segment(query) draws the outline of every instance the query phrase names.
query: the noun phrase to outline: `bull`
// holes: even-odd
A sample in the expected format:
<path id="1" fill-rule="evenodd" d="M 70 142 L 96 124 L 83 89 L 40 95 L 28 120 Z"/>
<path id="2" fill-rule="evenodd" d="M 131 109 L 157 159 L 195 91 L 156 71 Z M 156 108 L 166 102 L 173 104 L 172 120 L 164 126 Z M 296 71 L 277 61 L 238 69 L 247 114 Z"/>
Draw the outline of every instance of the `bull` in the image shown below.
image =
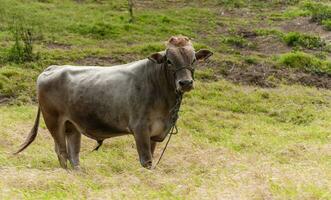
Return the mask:
<path id="1" fill-rule="evenodd" d="M 16 153 L 21 152 L 31 144 L 37 135 L 41 112 L 46 125 L 54 140 L 56 153 L 61 167 L 66 168 L 68 159 L 74 169 L 80 169 L 79 156 L 82 134 L 97 141 L 100 145 L 104 139 L 131 133 L 134 137 L 141 165 L 149 170 L 152 166 L 152 158 L 157 142 L 162 142 L 165 138 L 171 127 L 169 112 L 176 102 L 176 95 L 185 93 L 193 89 L 194 85 L 193 74 L 196 62 L 209 57 L 214 53 L 205 49 L 195 52 L 191 42 L 186 36 L 172 36 L 167 42 L 165 51 L 155 53 L 145 59 L 127 64 L 110 67 L 84 66 L 50 66 L 41 73 L 37 80 L 37 86 L 38 110 L 34 125 L 25 141 Z"/>

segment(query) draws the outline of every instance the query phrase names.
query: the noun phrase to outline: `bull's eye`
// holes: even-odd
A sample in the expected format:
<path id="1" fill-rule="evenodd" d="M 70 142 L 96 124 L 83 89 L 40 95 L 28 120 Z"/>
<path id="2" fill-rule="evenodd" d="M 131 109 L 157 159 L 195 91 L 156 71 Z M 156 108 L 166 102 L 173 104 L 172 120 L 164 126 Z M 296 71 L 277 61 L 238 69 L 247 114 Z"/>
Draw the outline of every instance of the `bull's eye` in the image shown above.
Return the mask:
<path id="1" fill-rule="evenodd" d="M 171 65 L 172 64 L 170 60 L 167 60 L 167 64 Z"/>

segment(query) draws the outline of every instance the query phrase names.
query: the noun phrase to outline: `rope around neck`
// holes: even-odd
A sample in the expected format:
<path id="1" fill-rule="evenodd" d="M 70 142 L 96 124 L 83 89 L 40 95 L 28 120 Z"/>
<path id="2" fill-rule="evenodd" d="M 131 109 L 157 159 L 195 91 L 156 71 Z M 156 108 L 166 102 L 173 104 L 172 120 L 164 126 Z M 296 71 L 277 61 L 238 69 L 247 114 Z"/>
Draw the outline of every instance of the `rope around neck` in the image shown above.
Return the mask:
<path id="1" fill-rule="evenodd" d="M 155 169 L 157 165 L 158 165 L 162 158 L 168 145 L 173 134 L 177 134 L 178 132 L 177 126 L 176 124 L 178 117 L 178 113 L 180 109 L 180 107 L 182 100 L 182 93 L 176 93 L 176 102 L 172 109 L 171 109 L 169 113 L 170 115 L 170 121 L 171 125 L 169 130 L 166 134 L 166 137 L 169 133 L 170 134 L 166 143 L 158 160 L 152 169 Z"/>

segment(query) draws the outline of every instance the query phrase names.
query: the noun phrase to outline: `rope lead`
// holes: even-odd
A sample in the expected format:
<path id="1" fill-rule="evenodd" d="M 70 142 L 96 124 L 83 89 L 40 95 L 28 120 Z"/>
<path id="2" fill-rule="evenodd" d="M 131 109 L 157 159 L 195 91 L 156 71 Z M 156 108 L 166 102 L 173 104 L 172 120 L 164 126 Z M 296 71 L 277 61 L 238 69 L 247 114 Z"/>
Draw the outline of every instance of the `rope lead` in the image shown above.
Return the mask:
<path id="1" fill-rule="evenodd" d="M 172 136 L 173 135 L 178 133 L 178 129 L 176 124 L 178 117 L 178 112 L 179 112 L 182 99 L 182 93 L 176 93 L 176 102 L 174 106 L 170 111 L 169 114 L 171 114 L 170 117 L 171 127 L 168 132 L 167 135 L 170 134 L 166 143 L 158 160 L 154 166 L 153 169 L 155 169 L 157 165 L 158 165 L 162 158 L 169 143 Z"/>

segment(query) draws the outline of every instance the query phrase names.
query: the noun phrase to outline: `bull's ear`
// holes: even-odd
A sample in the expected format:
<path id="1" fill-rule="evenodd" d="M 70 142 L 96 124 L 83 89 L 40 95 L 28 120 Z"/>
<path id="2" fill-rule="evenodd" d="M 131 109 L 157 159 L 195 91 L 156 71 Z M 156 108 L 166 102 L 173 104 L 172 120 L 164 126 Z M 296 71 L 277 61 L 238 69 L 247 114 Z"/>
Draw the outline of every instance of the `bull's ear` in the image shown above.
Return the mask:
<path id="1" fill-rule="evenodd" d="M 154 62 L 155 63 L 160 64 L 164 62 L 165 58 L 165 56 L 159 53 L 155 53 L 151 55 L 147 58 L 150 60 Z"/>
<path id="2" fill-rule="evenodd" d="M 213 55 L 213 52 L 210 51 L 206 49 L 203 49 L 199 50 L 199 51 L 195 53 L 196 59 L 199 60 L 206 59 Z"/>

